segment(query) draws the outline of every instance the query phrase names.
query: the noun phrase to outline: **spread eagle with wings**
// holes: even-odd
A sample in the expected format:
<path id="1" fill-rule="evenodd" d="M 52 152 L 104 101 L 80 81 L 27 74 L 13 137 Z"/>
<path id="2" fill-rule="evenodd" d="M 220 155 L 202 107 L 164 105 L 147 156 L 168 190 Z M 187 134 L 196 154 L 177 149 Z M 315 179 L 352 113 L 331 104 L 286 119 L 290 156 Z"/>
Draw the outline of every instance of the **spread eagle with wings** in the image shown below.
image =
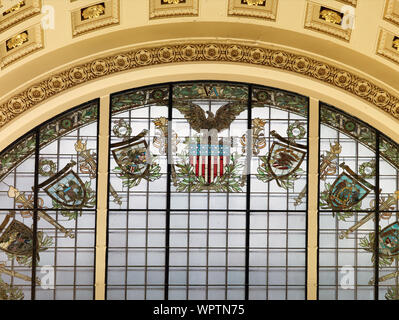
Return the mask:
<path id="1" fill-rule="evenodd" d="M 247 105 L 242 103 L 229 103 L 221 107 L 217 110 L 215 115 L 212 111 L 206 111 L 199 106 L 193 103 L 189 103 L 184 105 L 175 105 L 174 107 L 182 113 L 191 126 L 194 131 L 200 132 L 201 129 L 215 129 L 219 132 L 229 128 L 231 123 L 235 120 L 237 116 L 247 109 Z"/>

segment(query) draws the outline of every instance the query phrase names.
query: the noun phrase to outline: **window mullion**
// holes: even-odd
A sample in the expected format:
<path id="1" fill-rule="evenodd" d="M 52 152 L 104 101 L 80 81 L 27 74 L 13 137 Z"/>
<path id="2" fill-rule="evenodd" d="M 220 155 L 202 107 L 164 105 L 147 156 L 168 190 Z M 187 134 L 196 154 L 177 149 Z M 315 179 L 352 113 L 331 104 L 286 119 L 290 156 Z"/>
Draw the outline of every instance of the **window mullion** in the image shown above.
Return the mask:
<path id="1" fill-rule="evenodd" d="M 97 159 L 98 163 L 97 184 L 97 204 L 96 227 L 95 279 L 95 300 L 105 300 L 106 294 L 106 269 L 107 263 L 106 259 L 107 253 L 107 235 L 108 213 L 108 195 L 109 177 L 108 173 L 109 169 L 109 147 L 110 143 L 109 139 L 110 127 L 110 98 L 108 95 L 100 98 L 98 136 L 98 154 Z"/>
<path id="2" fill-rule="evenodd" d="M 317 289 L 318 291 L 318 222 L 319 172 L 319 100 L 310 97 L 308 128 L 308 182 L 307 199 L 308 203 L 307 208 L 307 248 L 306 252 L 307 256 L 307 300 L 316 300 L 318 296 Z"/>

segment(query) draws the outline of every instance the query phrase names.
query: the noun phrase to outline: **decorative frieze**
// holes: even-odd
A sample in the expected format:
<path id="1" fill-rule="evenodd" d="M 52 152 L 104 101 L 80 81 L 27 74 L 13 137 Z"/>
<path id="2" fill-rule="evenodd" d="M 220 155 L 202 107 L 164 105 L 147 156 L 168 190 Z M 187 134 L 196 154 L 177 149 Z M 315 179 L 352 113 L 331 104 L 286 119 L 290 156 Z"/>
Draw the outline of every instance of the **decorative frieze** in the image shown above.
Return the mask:
<path id="1" fill-rule="evenodd" d="M 0 105 L 0 128 L 22 113 L 51 97 L 83 83 L 98 79 L 118 72 L 171 63 L 202 62 L 224 62 L 254 65 L 266 68 L 274 68 L 288 71 L 321 81 L 352 94 L 372 104 L 399 120 L 399 98 L 378 85 L 349 71 L 313 58 L 272 47 L 264 47 L 257 45 L 250 45 L 233 42 L 217 41 L 209 42 L 197 40 L 184 43 L 169 43 L 168 45 L 152 47 L 144 47 L 94 60 L 83 64 L 77 65 L 51 76 L 15 95 Z M 28 44 L 23 44 L 21 48 Z"/>

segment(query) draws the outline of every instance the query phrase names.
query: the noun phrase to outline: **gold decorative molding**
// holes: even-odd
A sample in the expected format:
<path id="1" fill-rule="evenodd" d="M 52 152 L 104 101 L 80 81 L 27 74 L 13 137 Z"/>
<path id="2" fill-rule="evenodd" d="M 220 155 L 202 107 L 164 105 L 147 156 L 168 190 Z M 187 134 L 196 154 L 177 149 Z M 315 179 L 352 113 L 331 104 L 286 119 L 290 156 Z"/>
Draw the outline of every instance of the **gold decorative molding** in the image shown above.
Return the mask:
<path id="1" fill-rule="evenodd" d="M 88 6 L 82 7 L 75 10 L 71 12 L 72 20 L 72 32 L 74 37 L 82 34 L 100 29 L 106 27 L 114 25 L 119 24 L 120 20 L 119 5 L 119 0 L 106 0 L 91 4 Z"/>
<path id="2" fill-rule="evenodd" d="M 43 80 L 16 94 L 0 105 L 0 128 L 5 125 L 21 114 L 52 97 L 78 85 L 126 70 L 133 70 L 146 67 L 172 63 L 199 62 L 223 62 L 255 65 L 260 67 L 280 69 L 318 80 L 357 96 L 389 114 L 399 120 L 399 98 L 390 93 L 370 80 L 361 77 L 340 67 L 309 57 L 273 47 L 263 47 L 238 43 L 228 43 L 221 41 L 208 42 L 204 40 L 183 43 L 179 42 L 162 46 L 144 47 L 101 58 L 66 69 Z"/>
<path id="3" fill-rule="evenodd" d="M 308 2 L 305 20 L 305 28 L 331 35 L 335 37 L 343 40 L 350 41 L 352 30 L 351 26 L 347 24 L 344 14 L 339 9 L 326 7 L 316 3 Z M 341 16 L 339 23 L 331 20 L 332 15 L 333 14 Z M 331 15 L 325 15 L 322 13 L 330 11 Z"/>
<path id="4" fill-rule="evenodd" d="M 356 7 L 357 5 L 357 1 L 359 0 L 336 0 L 341 2 L 342 2 L 342 3 Z"/>
<path id="5" fill-rule="evenodd" d="M 198 16 L 199 0 L 188 0 L 180 1 L 177 3 L 169 1 L 161 0 L 150 0 L 150 19 L 166 17 L 181 16 Z"/>
<path id="6" fill-rule="evenodd" d="M 399 51 L 397 47 L 396 49 L 397 39 L 399 36 L 392 33 L 384 29 L 381 29 L 380 34 L 377 51 L 377 54 L 386 58 L 387 58 L 392 61 L 399 64 Z"/>
<path id="7" fill-rule="evenodd" d="M 9 28 L 14 26 L 19 23 L 40 13 L 41 11 L 41 0 L 21 0 L 15 5 L 10 8 L 4 8 L 0 12 L 0 32 L 1 32 Z"/>
<path id="8" fill-rule="evenodd" d="M 26 30 L 24 30 L 3 42 L 0 46 L 0 67 L 3 68 L 14 62 L 19 59 L 40 49 L 44 47 L 43 38 L 43 32 L 40 24 L 38 24 Z"/>
<path id="9" fill-rule="evenodd" d="M 399 26 L 399 1 L 397 0 L 386 0 L 386 4 L 385 8 L 384 19 L 398 26 Z"/>
<path id="10" fill-rule="evenodd" d="M 251 17 L 262 18 L 275 21 L 276 20 L 278 0 L 268 0 L 260 3 L 258 2 L 250 2 L 250 0 L 229 0 L 229 5 L 228 14 L 232 16 L 244 16 Z"/>

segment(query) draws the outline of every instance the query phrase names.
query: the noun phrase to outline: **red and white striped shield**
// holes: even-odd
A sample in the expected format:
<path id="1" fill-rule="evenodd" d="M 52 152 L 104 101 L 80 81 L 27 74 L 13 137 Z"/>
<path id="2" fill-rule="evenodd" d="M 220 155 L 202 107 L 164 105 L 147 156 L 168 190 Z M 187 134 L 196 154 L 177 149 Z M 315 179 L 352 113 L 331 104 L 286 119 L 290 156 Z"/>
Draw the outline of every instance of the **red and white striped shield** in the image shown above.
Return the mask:
<path id="1" fill-rule="evenodd" d="M 199 141 L 190 141 L 189 148 L 190 165 L 195 169 L 195 173 L 197 177 L 203 177 L 206 182 L 210 184 L 214 181 L 216 177 L 223 176 L 225 172 L 224 167 L 228 165 L 230 160 L 230 146 L 223 143 L 223 139 L 217 144 L 204 144 Z"/>

